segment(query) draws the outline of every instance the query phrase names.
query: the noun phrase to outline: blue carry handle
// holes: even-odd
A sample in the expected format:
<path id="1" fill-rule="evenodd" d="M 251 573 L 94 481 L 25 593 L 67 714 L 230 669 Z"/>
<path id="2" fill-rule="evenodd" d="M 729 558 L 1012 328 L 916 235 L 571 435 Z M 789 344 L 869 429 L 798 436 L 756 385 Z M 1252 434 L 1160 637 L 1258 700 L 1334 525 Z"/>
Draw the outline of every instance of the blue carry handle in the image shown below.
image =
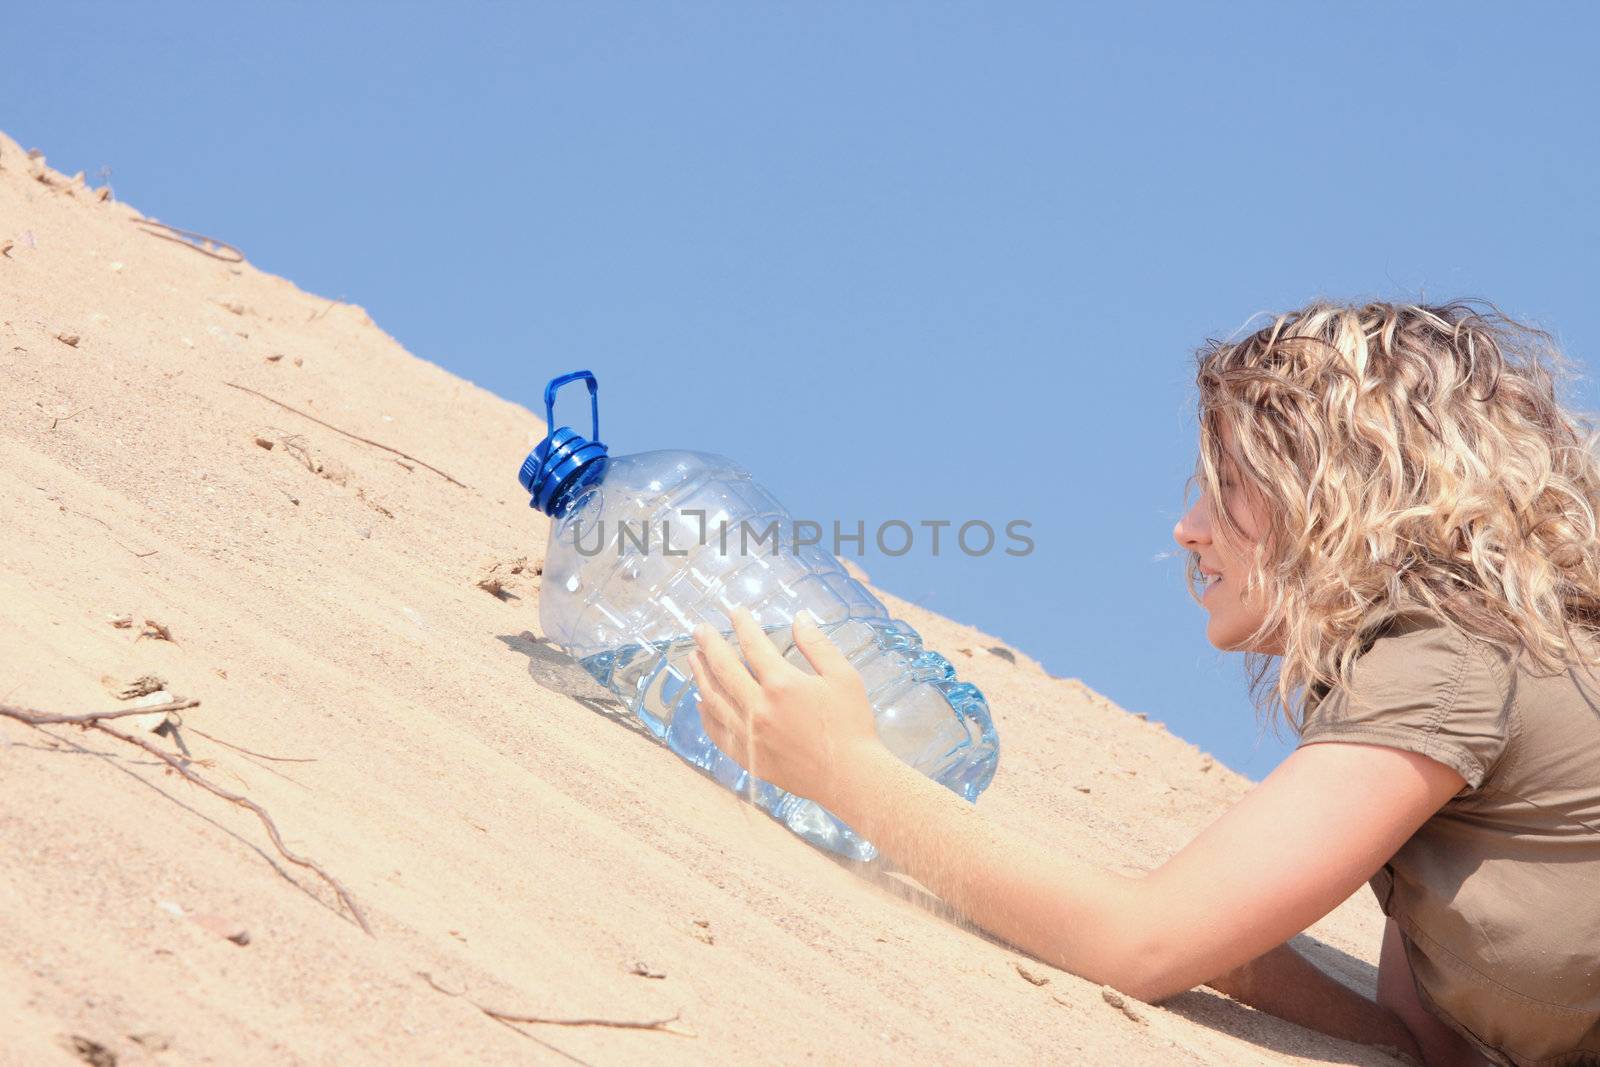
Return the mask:
<path id="1" fill-rule="evenodd" d="M 593 431 L 590 439 L 596 441 L 600 440 L 598 417 L 598 385 L 594 375 L 589 370 L 580 370 L 563 375 L 551 380 L 546 387 L 545 394 L 547 433 L 552 433 L 556 429 L 553 414 L 555 398 L 559 388 L 574 381 L 585 380 L 587 384 L 591 400 Z"/>

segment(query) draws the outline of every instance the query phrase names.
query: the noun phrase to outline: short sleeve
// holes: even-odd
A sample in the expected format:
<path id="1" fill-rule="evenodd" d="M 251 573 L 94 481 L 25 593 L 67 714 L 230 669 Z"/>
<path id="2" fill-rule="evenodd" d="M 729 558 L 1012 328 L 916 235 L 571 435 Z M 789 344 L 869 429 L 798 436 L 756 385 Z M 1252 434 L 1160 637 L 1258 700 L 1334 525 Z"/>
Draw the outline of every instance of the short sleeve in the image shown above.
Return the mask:
<path id="1" fill-rule="evenodd" d="M 1431 615 L 1407 615 L 1398 617 L 1356 661 L 1350 688 L 1335 688 L 1308 710 L 1298 745 L 1326 742 L 1351 742 L 1381 745 L 1418 753 L 1457 770 L 1472 791 L 1481 786 L 1505 752 L 1508 743 L 1510 709 L 1508 669 L 1494 647 Z"/>

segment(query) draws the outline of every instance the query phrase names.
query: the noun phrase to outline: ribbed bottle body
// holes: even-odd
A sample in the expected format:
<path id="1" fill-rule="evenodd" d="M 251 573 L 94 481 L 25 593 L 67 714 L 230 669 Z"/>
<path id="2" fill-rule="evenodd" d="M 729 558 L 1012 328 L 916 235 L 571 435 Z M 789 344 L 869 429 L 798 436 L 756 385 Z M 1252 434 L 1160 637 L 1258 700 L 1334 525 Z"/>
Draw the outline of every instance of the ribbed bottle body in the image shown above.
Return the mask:
<path id="1" fill-rule="evenodd" d="M 552 520 L 541 591 L 541 622 L 545 631 L 685 760 L 755 803 L 809 841 L 847 856 L 865 860 L 876 854 L 872 846 L 821 807 L 750 776 L 708 739 L 701 725 L 698 696 L 688 665 L 694 627 L 702 621 L 730 633 L 729 613 L 738 606 L 749 610 L 791 662 L 810 670 L 789 633 L 793 617 L 805 608 L 863 675 L 882 741 L 902 760 L 972 801 L 993 779 L 999 746 L 987 704 L 978 689 L 960 681 L 945 658 L 924 648 L 914 628 L 890 617 L 886 607 L 797 525 L 785 509 L 743 469 L 723 457 L 683 451 L 658 451 L 610 458 Z"/>

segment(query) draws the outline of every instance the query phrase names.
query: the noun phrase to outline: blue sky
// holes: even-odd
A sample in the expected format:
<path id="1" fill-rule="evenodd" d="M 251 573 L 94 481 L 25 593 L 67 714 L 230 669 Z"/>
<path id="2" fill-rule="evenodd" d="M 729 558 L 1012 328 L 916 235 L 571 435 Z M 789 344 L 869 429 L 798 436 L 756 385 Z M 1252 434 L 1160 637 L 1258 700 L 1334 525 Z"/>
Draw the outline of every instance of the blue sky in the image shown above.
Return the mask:
<path id="1" fill-rule="evenodd" d="M 1586 367 L 1600 345 L 1597 79 L 1591 53 L 1600 23 L 1592 5 L 1385 4 L 1071 5 L 1017 4 L 55 4 L 8 11 L 0 127 L 66 172 L 108 169 L 117 194 L 146 213 L 238 244 L 255 264 L 313 291 L 359 303 L 414 353 L 532 407 L 549 376 L 586 365 L 601 378 L 605 435 L 614 452 L 688 446 L 737 457 L 798 514 L 822 520 L 1028 519 L 1037 548 L 1026 558 L 926 552 L 858 560 L 884 588 L 989 631 L 1261 778 L 1288 749 L 1257 731 L 1239 663 L 1210 649 L 1169 538 L 1195 451 L 1191 351 L 1205 339 L 1315 296 L 1484 297 L 1553 329 Z M 1573 402 L 1600 408 L 1594 384 L 1579 384 Z"/>

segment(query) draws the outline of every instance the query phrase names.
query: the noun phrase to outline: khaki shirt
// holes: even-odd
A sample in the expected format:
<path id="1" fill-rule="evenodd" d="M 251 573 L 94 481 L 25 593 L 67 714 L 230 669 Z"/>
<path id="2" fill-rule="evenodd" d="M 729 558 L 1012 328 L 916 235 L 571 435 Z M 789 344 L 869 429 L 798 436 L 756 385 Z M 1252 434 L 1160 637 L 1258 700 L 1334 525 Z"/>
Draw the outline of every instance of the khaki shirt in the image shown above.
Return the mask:
<path id="1" fill-rule="evenodd" d="M 1391 620 L 1357 661 L 1352 689 L 1313 694 L 1299 744 L 1357 741 L 1415 752 L 1454 768 L 1467 784 L 1422 826 L 1369 881 L 1382 910 L 1397 922 L 1423 1005 L 1478 1047 L 1492 1062 L 1513 1067 L 1600 1064 L 1600 672 L 1578 668 L 1538 677 L 1500 646 L 1471 636 L 1424 612 L 1408 612 Z"/>

